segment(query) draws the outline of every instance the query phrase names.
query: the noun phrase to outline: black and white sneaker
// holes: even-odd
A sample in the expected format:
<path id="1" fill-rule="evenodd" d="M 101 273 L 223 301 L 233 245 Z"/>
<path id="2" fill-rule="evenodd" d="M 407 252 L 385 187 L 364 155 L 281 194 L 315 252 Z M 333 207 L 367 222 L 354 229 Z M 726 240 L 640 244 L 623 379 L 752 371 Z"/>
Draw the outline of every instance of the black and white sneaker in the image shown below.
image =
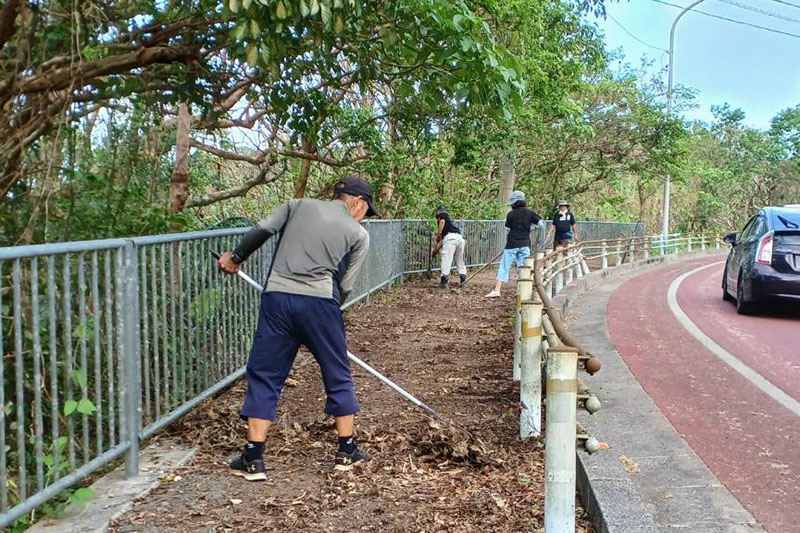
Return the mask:
<path id="1" fill-rule="evenodd" d="M 355 465 L 362 464 L 371 460 L 371 456 L 357 448 L 351 453 L 340 451 L 336 454 L 334 470 L 339 471 L 350 471 Z"/>
<path id="2" fill-rule="evenodd" d="M 244 454 L 230 463 L 231 474 L 243 477 L 249 481 L 266 481 L 265 465 L 263 459 L 248 461 L 247 461 Z"/>

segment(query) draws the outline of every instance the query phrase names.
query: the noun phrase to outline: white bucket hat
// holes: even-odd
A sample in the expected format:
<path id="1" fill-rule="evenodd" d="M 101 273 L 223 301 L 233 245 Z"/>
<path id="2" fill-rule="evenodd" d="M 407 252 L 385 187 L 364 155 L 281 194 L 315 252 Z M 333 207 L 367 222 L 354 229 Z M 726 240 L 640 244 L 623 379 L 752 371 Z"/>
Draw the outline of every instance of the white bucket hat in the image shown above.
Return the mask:
<path id="1" fill-rule="evenodd" d="M 508 206 L 512 206 L 519 201 L 524 201 L 525 199 L 525 195 L 522 191 L 516 190 L 511 193 L 511 194 L 508 201 Z"/>

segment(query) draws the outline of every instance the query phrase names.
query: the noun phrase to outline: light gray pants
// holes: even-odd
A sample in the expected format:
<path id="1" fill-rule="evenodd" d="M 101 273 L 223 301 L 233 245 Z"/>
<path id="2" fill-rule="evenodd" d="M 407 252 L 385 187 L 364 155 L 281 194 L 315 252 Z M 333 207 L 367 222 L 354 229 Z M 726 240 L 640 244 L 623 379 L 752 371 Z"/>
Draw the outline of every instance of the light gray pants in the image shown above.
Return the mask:
<path id="1" fill-rule="evenodd" d="M 465 241 L 462 235 L 455 233 L 450 233 L 444 237 L 441 255 L 441 273 L 444 277 L 449 275 L 454 260 L 459 273 L 466 276 L 467 270 L 464 260 Z"/>

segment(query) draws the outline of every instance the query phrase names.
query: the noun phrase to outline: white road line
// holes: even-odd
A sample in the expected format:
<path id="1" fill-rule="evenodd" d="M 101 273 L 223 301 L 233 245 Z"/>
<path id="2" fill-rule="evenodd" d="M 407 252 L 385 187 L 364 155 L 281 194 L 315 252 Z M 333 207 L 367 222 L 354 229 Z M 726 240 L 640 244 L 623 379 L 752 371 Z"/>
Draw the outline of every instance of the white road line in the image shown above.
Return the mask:
<path id="1" fill-rule="evenodd" d="M 676 318 L 687 331 L 710 351 L 752 383 L 763 392 L 788 409 L 800 417 L 800 403 L 770 382 L 755 370 L 744 363 L 722 347 L 700 330 L 680 307 L 677 300 L 678 289 L 683 281 L 690 276 L 699 271 L 720 265 L 725 261 L 721 261 L 698 267 L 683 274 L 674 280 L 668 288 L 668 302 L 670 309 Z"/>

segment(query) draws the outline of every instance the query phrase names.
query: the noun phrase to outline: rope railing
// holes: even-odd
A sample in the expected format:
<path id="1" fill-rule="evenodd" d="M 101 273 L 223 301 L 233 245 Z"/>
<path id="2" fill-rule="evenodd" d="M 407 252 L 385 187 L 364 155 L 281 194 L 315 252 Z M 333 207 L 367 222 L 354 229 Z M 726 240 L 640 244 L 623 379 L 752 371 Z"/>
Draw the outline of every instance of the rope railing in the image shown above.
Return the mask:
<path id="1" fill-rule="evenodd" d="M 615 239 L 605 239 L 575 243 L 529 257 L 519 271 L 516 303 L 513 378 L 520 381 L 520 437 L 524 439 L 542 435 L 542 398 L 546 395 L 545 462 L 545 531 L 575 531 L 576 450 L 578 441 L 590 454 L 599 451 L 603 445 L 577 424 L 577 410 L 579 406 L 592 414 L 601 408 L 600 400 L 577 378 L 579 369 L 594 375 L 602 366 L 589 348 L 576 339 L 567 328 L 559 306 L 553 300 L 565 287 L 591 273 L 593 269 L 603 271 L 639 261 L 645 263 L 653 257 L 721 248 L 721 236 L 708 234 L 694 235 L 671 234 L 635 236 Z"/>

